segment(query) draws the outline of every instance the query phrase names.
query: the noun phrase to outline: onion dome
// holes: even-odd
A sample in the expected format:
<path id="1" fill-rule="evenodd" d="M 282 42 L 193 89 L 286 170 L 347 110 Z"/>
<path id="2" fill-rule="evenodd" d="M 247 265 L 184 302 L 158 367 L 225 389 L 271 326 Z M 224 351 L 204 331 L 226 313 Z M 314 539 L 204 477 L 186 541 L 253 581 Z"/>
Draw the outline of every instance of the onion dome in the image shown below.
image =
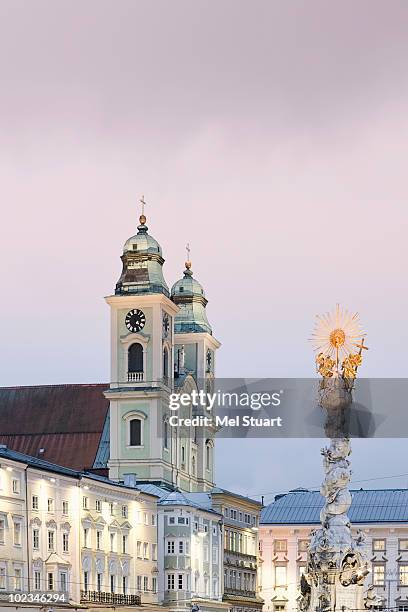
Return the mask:
<path id="1" fill-rule="evenodd" d="M 171 299 L 179 306 L 180 310 L 175 319 L 175 333 L 206 332 L 212 334 L 212 330 L 207 318 L 205 309 L 207 304 L 204 290 L 201 284 L 193 277 L 193 273 L 191 269 L 191 261 L 186 261 L 183 278 L 177 281 L 173 286 L 171 290 Z"/>
<path id="2" fill-rule="evenodd" d="M 162 250 L 159 244 L 153 237 L 148 234 L 148 228 L 146 225 L 146 218 L 143 213 L 139 218 L 140 223 L 137 234 L 131 237 L 125 242 L 121 258 L 123 265 L 122 273 L 116 285 L 115 294 L 121 294 L 162 293 L 169 297 L 169 289 L 164 279 L 162 267 L 164 262 L 162 255 Z"/>

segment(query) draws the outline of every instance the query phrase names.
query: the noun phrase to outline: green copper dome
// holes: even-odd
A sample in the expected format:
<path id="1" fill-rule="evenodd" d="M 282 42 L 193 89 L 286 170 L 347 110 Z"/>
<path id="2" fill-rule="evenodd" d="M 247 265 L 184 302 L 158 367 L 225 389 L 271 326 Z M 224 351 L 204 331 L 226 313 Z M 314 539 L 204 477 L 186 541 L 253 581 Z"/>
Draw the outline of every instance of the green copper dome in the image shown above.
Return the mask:
<path id="1" fill-rule="evenodd" d="M 127 240 L 124 245 L 122 259 L 123 266 L 122 273 L 115 289 L 115 294 L 156 293 L 163 293 L 169 297 L 169 289 L 164 279 L 162 267 L 164 262 L 160 245 L 153 237 L 148 234 L 148 229 L 145 216 L 141 215 L 139 220 L 138 233 Z"/>
<path id="2" fill-rule="evenodd" d="M 147 229 L 148 229 L 146 225 L 142 225 L 138 226 L 139 230 L 137 234 L 129 238 L 125 243 L 123 249 L 123 254 L 129 251 L 141 253 L 159 253 L 160 256 L 162 256 L 162 251 L 160 246 L 158 242 L 151 236 L 147 233 Z"/>
<path id="3" fill-rule="evenodd" d="M 171 290 L 171 299 L 179 306 L 180 310 L 175 319 L 175 333 L 206 332 L 212 334 L 212 330 L 207 318 L 205 309 L 207 304 L 203 287 L 193 276 L 190 262 L 186 262 L 186 267 L 183 278 L 177 281 L 173 286 Z"/>

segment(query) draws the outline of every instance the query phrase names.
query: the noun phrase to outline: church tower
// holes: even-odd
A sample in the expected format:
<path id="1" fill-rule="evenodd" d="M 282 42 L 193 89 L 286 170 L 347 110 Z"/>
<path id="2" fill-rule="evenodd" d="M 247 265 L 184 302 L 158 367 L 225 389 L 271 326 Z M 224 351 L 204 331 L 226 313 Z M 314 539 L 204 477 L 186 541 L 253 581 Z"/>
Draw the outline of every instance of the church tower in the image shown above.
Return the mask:
<path id="1" fill-rule="evenodd" d="M 180 308 L 174 319 L 174 373 L 176 386 L 182 386 L 186 377 L 192 377 L 198 388 L 209 392 L 213 391 L 215 371 L 215 354 L 221 343 L 213 336 L 211 327 L 206 314 L 207 301 L 203 287 L 194 277 L 189 259 L 189 246 L 187 246 L 187 259 L 183 277 L 174 284 L 171 290 L 172 301 Z M 190 454 L 191 472 L 194 483 L 194 490 L 208 490 L 214 486 L 214 447 L 215 429 L 211 427 L 201 428 L 191 434 L 191 444 L 187 450 Z"/>
<path id="2" fill-rule="evenodd" d="M 128 473 L 138 482 L 149 482 L 189 491 L 200 491 L 212 488 L 214 481 L 214 440 L 215 432 L 212 428 L 172 427 L 169 395 L 174 392 L 181 394 L 200 389 L 210 390 L 214 377 L 215 351 L 221 344 L 214 338 L 205 311 L 207 302 L 202 286 L 192 276 L 191 263 L 187 261 L 183 279 L 175 283 L 170 293 L 163 275 L 164 261 L 160 245 L 148 232 L 143 209 L 137 233 L 125 242 L 122 257 L 122 271 L 113 295 L 105 298 L 111 310 L 111 380 L 109 390 L 104 393 L 110 403 L 109 417 L 110 441 L 109 476 L 115 480 L 123 480 Z M 193 406 L 181 406 L 179 415 L 189 419 L 195 415 Z"/>
<path id="3" fill-rule="evenodd" d="M 126 241 L 121 258 L 123 266 L 121 275 L 116 285 L 115 294 L 105 298 L 111 310 L 111 383 L 106 395 L 110 402 L 110 447 L 109 474 L 112 479 L 122 480 L 125 474 L 135 474 L 137 480 L 172 484 L 174 480 L 172 449 L 168 437 L 164 435 L 164 415 L 168 409 L 169 395 L 173 389 L 174 319 L 179 309 L 170 298 L 169 290 L 164 278 L 162 269 L 164 261 L 159 243 L 149 234 L 143 209 L 137 233 Z"/>

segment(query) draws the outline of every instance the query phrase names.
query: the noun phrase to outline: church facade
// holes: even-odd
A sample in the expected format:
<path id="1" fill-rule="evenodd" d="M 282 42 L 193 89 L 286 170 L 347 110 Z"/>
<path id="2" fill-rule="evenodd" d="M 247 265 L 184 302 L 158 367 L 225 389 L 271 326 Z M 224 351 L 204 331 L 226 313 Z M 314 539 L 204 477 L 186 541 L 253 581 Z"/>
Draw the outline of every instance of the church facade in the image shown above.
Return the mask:
<path id="1" fill-rule="evenodd" d="M 214 484 L 214 464 L 213 453 L 215 432 L 212 428 L 200 429 L 200 436 L 191 428 L 176 429 L 169 426 L 169 396 L 176 387 L 180 392 L 188 392 L 201 385 L 208 385 L 214 376 L 215 354 L 220 344 L 214 337 L 205 312 L 207 301 L 201 284 L 192 276 L 191 263 L 187 261 L 183 277 L 174 284 L 170 291 L 163 275 L 163 257 L 160 245 L 148 232 L 145 216 L 141 215 L 137 233 L 125 242 L 122 257 L 123 269 L 113 294 L 105 299 L 111 310 L 111 382 L 105 396 L 109 401 L 110 422 L 109 427 L 110 453 L 108 466 L 110 478 L 120 480 L 127 473 L 135 474 L 138 481 L 174 486 L 188 492 L 210 490 Z M 183 416 L 192 416 L 192 406 L 183 406 Z"/>

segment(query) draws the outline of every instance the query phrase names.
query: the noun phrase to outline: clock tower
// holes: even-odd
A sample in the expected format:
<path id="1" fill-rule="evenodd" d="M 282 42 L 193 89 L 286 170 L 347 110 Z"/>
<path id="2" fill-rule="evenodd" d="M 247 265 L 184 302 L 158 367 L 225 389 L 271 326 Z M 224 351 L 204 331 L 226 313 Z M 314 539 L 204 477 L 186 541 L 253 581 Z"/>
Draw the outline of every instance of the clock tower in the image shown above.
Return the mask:
<path id="1" fill-rule="evenodd" d="M 179 310 L 178 306 L 172 301 L 163 274 L 164 261 L 160 245 L 148 232 L 146 217 L 142 213 L 137 233 L 125 242 L 122 257 L 122 272 L 116 286 L 114 295 L 105 298 L 111 310 L 111 383 L 106 395 L 110 402 L 110 447 L 109 474 L 112 479 L 122 480 L 125 474 L 135 474 L 137 480 L 172 484 L 174 480 L 173 450 L 168 438 L 166 418 L 170 395 L 174 384 L 174 319 Z"/>

